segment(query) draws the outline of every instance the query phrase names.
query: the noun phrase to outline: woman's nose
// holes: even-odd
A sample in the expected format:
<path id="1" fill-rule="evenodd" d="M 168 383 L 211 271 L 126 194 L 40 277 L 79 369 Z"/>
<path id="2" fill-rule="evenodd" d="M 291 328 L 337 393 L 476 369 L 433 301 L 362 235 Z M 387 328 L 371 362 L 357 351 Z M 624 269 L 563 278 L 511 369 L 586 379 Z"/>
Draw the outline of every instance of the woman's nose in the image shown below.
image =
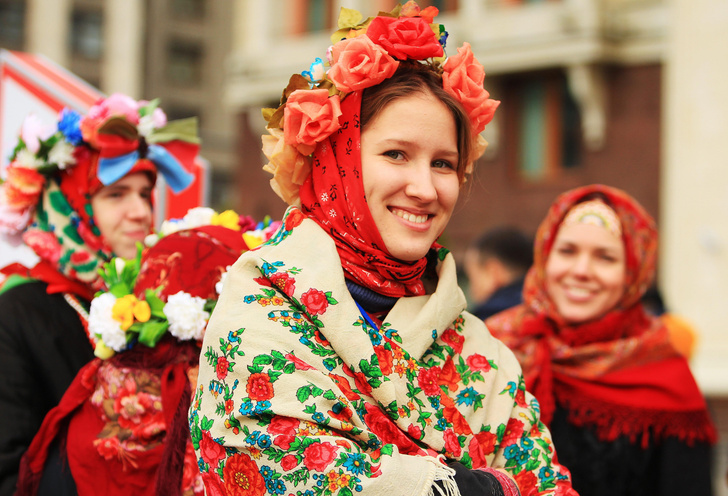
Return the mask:
<path id="1" fill-rule="evenodd" d="M 572 272 L 576 275 L 586 277 L 591 274 L 591 255 L 584 253 L 579 255 L 575 258 L 574 263 L 572 267 Z"/>
<path id="2" fill-rule="evenodd" d="M 419 199 L 420 201 L 427 202 L 437 200 L 437 191 L 433 180 L 431 167 L 429 163 L 418 163 L 409 168 L 407 181 L 407 185 L 405 192 L 408 196 Z"/>
<path id="3" fill-rule="evenodd" d="M 148 199 L 141 195 L 134 194 L 130 196 L 127 206 L 127 214 L 130 218 L 137 219 L 145 218 L 151 215 L 151 206 Z"/>

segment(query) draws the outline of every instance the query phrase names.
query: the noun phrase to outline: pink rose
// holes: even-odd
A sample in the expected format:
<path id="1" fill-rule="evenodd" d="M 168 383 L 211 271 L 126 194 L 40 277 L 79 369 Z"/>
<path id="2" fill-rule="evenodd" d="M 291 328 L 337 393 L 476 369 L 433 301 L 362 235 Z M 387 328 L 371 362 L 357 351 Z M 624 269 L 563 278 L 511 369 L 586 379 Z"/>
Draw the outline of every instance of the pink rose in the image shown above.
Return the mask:
<path id="1" fill-rule="evenodd" d="M 200 455 L 204 461 L 210 465 L 213 469 L 217 468 L 220 461 L 225 457 L 226 453 L 224 447 L 214 440 L 208 431 L 202 430 L 202 437 L 199 444 Z"/>
<path id="2" fill-rule="evenodd" d="M 462 47 L 458 49 L 458 54 L 448 58 L 443 67 L 443 88 L 461 103 L 469 117 L 473 128 L 473 134 L 479 134 L 492 119 L 500 102 L 489 98 L 489 94 L 483 87 L 485 74 L 483 66 L 475 59 L 469 43 L 465 43 Z"/>
<path id="3" fill-rule="evenodd" d="M 224 496 L 227 494 L 224 485 L 217 472 L 205 472 L 201 474 L 202 478 L 205 488 L 205 492 L 207 496 Z"/>
<path id="4" fill-rule="evenodd" d="M 0 233 L 7 235 L 16 235 L 23 231 L 29 224 L 31 219 L 31 210 L 27 208 L 17 208 L 7 204 L 4 200 L 4 188 L 0 187 Z"/>
<path id="5" fill-rule="evenodd" d="M 277 128 L 267 129 L 270 134 L 262 136 L 262 151 L 269 161 L 262 169 L 274 175 L 270 182 L 275 193 L 289 205 L 300 205 L 299 189 L 312 170 L 312 159 L 300 153 L 296 147 L 285 143 L 283 131 Z"/>
<path id="6" fill-rule="evenodd" d="M 444 432 L 445 449 L 456 457 L 460 457 L 462 450 L 458 438 L 454 431 L 449 429 Z"/>
<path id="7" fill-rule="evenodd" d="M 439 385 L 439 369 L 434 367 L 429 369 L 425 368 L 421 368 L 417 377 L 419 386 L 427 396 L 439 396 L 441 392 Z"/>
<path id="8" fill-rule="evenodd" d="M 283 272 L 279 273 L 273 273 L 269 278 L 272 285 L 276 287 L 286 295 L 288 296 L 292 296 L 295 290 L 295 279 L 291 278 L 287 273 Z"/>
<path id="9" fill-rule="evenodd" d="M 380 46 L 376 44 L 367 36 L 359 36 L 351 39 L 344 40 L 333 45 L 332 52 L 332 66 L 328 73 L 328 77 L 340 91 L 350 92 L 374 86 L 393 75 L 400 63 L 395 60 Z"/>
<path id="10" fill-rule="evenodd" d="M 216 366 L 216 374 L 219 380 L 224 380 L 228 373 L 229 367 L 229 363 L 226 357 L 222 356 L 218 358 Z"/>
<path id="11" fill-rule="evenodd" d="M 280 448 L 284 450 L 288 450 L 295 439 L 295 436 L 291 435 L 279 435 L 274 438 L 273 443 Z"/>
<path id="12" fill-rule="evenodd" d="M 466 362 L 469 368 L 473 370 L 487 372 L 491 369 L 491 365 L 485 356 L 476 353 L 472 355 L 467 358 Z"/>
<path id="13" fill-rule="evenodd" d="M 524 431 L 524 425 L 523 421 L 514 418 L 510 418 L 506 427 L 503 437 L 501 441 L 501 446 L 505 448 L 506 447 L 513 444 L 517 444 L 520 439 L 523 435 Z"/>
<path id="14" fill-rule="evenodd" d="M 62 249 L 58 241 L 54 235 L 49 232 L 32 229 L 25 232 L 22 237 L 24 242 L 42 259 L 54 264 L 56 264 L 60 258 Z"/>
<path id="15" fill-rule="evenodd" d="M 337 448 L 336 446 L 329 443 L 317 442 L 307 447 L 304 451 L 303 455 L 305 467 L 309 470 L 321 472 L 325 471 L 328 465 L 332 463 L 335 459 Z"/>
<path id="16" fill-rule="evenodd" d="M 422 60 L 432 57 L 439 57 L 443 55 L 443 49 L 429 23 L 423 17 L 405 17 L 401 18 L 385 17 L 375 17 L 368 28 L 366 34 L 375 43 L 383 47 L 390 56 L 402 60 L 410 59 L 415 60 Z"/>
<path id="17" fill-rule="evenodd" d="M 120 116 L 125 118 L 126 120 L 135 125 L 139 123 L 139 104 L 135 99 L 121 93 L 113 93 L 99 104 L 100 108 L 99 110 L 101 114 L 105 113 L 107 117 Z"/>
<path id="18" fill-rule="evenodd" d="M 294 435 L 300 424 L 300 420 L 290 417 L 278 415 L 272 418 L 267 430 L 271 434 Z"/>
<path id="19" fill-rule="evenodd" d="M 20 136 L 28 150 L 35 155 L 40 149 L 40 142 L 46 140 L 52 136 L 56 130 L 55 126 L 46 125 L 36 114 L 32 113 L 26 116 L 21 126 Z"/>
<path id="20" fill-rule="evenodd" d="M 326 294 L 319 290 L 311 288 L 301 296 L 301 301 L 311 315 L 319 315 L 324 314 L 328 306 L 328 300 Z"/>
<path id="21" fill-rule="evenodd" d="M 284 111 L 284 138 L 286 143 L 295 147 L 304 155 L 309 155 L 314 151 L 316 144 L 326 139 L 340 127 L 339 120 L 341 114 L 339 96 L 330 97 L 327 89 L 317 89 L 315 90 L 295 90 L 287 99 Z"/>

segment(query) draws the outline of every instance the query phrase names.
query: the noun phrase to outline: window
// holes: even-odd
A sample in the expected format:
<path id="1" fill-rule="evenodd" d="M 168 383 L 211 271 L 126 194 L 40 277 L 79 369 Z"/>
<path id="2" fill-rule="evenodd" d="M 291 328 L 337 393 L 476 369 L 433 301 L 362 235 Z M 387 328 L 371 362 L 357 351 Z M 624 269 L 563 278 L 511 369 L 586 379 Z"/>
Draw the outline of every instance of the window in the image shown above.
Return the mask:
<path id="1" fill-rule="evenodd" d="M 178 42 L 171 43 L 168 49 L 167 74 L 168 80 L 175 85 L 184 86 L 194 86 L 200 84 L 202 79 L 203 50 L 201 46 L 187 42 Z"/>
<path id="2" fill-rule="evenodd" d="M 506 82 L 504 101 L 510 103 L 506 112 L 506 138 L 508 142 L 508 160 L 510 169 L 518 179 L 532 182 L 539 182 L 557 177 L 564 171 L 578 166 L 581 159 L 581 137 L 580 120 L 578 108 L 568 89 L 565 75 L 554 72 L 518 78 Z"/>
<path id="3" fill-rule="evenodd" d="M 309 32 L 330 30 L 335 24 L 338 14 L 338 10 L 335 11 L 334 0 L 295 0 L 288 4 L 291 10 L 289 18 L 291 22 L 290 27 L 291 34 L 298 35 Z"/>
<path id="4" fill-rule="evenodd" d="M 102 15 L 100 11 L 90 10 L 74 10 L 72 17 L 72 24 L 70 32 L 71 44 L 72 53 L 90 60 L 99 60 L 102 56 L 103 50 Z"/>
<path id="5" fill-rule="evenodd" d="M 23 46 L 24 36 L 25 2 L 21 0 L 0 0 L 0 46 L 7 47 L 13 49 L 19 49 Z"/>

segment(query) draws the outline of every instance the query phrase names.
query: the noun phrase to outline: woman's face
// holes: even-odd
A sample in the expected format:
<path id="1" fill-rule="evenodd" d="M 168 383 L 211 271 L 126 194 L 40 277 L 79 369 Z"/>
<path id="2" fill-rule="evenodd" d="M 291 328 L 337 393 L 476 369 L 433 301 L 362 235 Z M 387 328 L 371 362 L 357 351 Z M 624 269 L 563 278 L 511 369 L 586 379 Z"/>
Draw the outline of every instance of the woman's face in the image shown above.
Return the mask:
<path id="1" fill-rule="evenodd" d="M 116 256 L 129 259 L 135 258 L 137 249 L 136 244 L 143 241 L 145 237 L 150 231 L 152 220 L 151 198 L 153 185 L 149 176 L 141 171 L 129 175 L 110 185 L 103 187 L 92 196 L 91 203 L 94 215 L 94 219 L 103 237 Z"/>
<path id="2" fill-rule="evenodd" d="M 578 223 L 563 226 L 559 229 L 554 244 L 548 257 L 545 270 L 546 290 L 560 315 L 569 323 L 576 324 L 600 318 L 613 308 L 621 298 L 625 290 L 625 254 L 623 241 L 604 228 L 590 224 Z"/>
<path id="3" fill-rule="evenodd" d="M 456 169 L 458 162 L 457 134 L 454 118 L 446 106 L 431 94 L 419 93 L 395 100 L 386 106 L 364 129 L 361 136 L 361 154 L 364 189 L 370 211 L 388 252 L 395 258 L 405 261 L 414 261 L 422 258 L 447 225 L 458 197 L 459 183 Z"/>

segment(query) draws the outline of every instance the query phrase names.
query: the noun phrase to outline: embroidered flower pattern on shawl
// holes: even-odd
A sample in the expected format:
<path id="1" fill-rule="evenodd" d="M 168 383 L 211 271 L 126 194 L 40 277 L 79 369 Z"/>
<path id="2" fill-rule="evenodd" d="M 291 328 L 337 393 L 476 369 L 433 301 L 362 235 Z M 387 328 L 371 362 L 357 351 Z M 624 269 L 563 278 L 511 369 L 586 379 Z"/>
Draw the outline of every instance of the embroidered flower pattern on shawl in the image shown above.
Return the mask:
<path id="1" fill-rule="evenodd" d="M 448 317 L 428 315 L 429 331 L 406 329 L 394 318 L 376 329 L 361 316 L 346 289 L 332 240 L 318 226 L 292 206 L 283 220 L 283 227 L 266 245 L 243 256 L 229 272 L 229 292 L 224 292 L 208 326 L 198 386 L 190 413 L 192 437 L 208 494 L 342 494 L 383 492 L 394 476 L 404 485 L 412 481 L 413 493 L 429 491 L 432 481 L 423 479 L 433 465 L 441 465 L 443 456 L 471 467 L 505 467 L 517 481 L 523 494 L 569 494 L 568 471 L 553 462 L 553 449 L 547 429 L 538 420 L 538 403 L 526 391 L 515 359 L 501 344 L 491 338 L 479 320 L 456 310 L 465 300 L 452 303 L 444 290 L 437 296 Z M 452 271 L 445 279 L 455 285 L 453 258 L 449 255 L 438 265 Z M 401 298 L 398 305 L 425 298 Z M 326 266 L 333 274 L 317 272 L 316 267 Z M 417 316 L 433 312 L 424 308 Z M 313 282 L 327 286 L 309 286 Z"/>

